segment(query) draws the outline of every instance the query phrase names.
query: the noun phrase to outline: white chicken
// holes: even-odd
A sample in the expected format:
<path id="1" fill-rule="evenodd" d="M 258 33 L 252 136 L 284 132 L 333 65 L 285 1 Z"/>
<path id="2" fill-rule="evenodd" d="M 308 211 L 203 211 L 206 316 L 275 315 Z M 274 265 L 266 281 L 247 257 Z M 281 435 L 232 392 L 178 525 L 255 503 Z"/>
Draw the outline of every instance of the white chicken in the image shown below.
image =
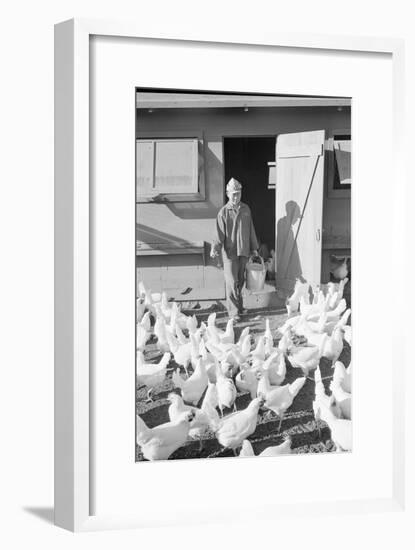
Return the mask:
<path id="1" fill-rule="evenodd" d="M 136 378 L 137 386 L 139 387 L 143 385 L 148 388 L 147 395 L 147 400 L 152 401 L 150 395 L 153 391 L 155 387 L 162 383 L 165 379 L 167 366 L 170 360 L 171 354 L 167 352 L 163 355 L 159 363 L 145 363 L 142 352 L 137 352 L 136 371 Z"/>
<path id="2" fill-rule="evenodd" d="M 352 427 L 351 420 L 341 419 L 341 411 L 333 396 L 328 396 L 325 391 L 322 381 L 320 369 L 318 368 L 315 373 L 315 399 L 313 403 L 313 409 L 315 418 L 317 423 L 321 419 L 328 425 L 331 432 L 331 437 L 336 447 L 336 451 L 351 450 L 352 446 Z M 318 429 L 320 434 L 320 427 L 318 424 Z"/>
<path id="3" fill-rule="evenodd" d="M 234 330 L 233 323 L 234 325 L 234 321 L 232 318 L 228 320 L 225 332 L 223 335 L 220 335 L 220 342 L 223 344 L 234 344 L 235 335 L 234 334 Z"/>
<path id="4" fill-rule="evenodd" d="M 237 388 L 240 392 L 249 392 L 252 400 L 256 397 L 258 382 L 256 374 L 256 369 L 250 368 L 246 365 L 247 366 L 241 366 L 240 372 L 236 375 L 235 380 L 235 384 Z"/>
<path id="5" fill-rule="evenodd" d="M 139 297 L 136 300 L 136 322 L 140 322 L 145 312 L 145 308 L 144 299 L 143 299 Z"/>
<path id="6" fill-rule="evenodd" d="M 286 356 L 288 360 L 293 368 L 297 368 L 302 370 L 304 376 L 307 377 L 310 371 L 315 369 L 319 365 L 321 354 L 319 347 L 310 345 L 301 346 L 297 346 L 291 345 L 288 349 Z"/>
<path id="7" fill-rule="evenodd" d="M 154 334 L 157 338 L 157 345 L 158 349 L 162 352 L 170 351 L 170 346 L 167 339 L 167 332 L 165 318 L 161 315 L 157 315 L 154 326 Z"/>
<path id="8" fill-rule="evenodd" d="M 253 362 L 258 361 L 264 361 L 266 356 L 265 351 L 265 337 L 263 336 L 259 336 L 256 346 L 251 352 L 251 357 L 253 361 Z"/>
<path id="9" fill-rule="evenodd" d="M 210 411 L 215 410 L 218 405 L 218 394 L 216 386 L 216 382 L 209 381 L 208 382 L 208 386 L 203 399 L 201 409 L 204 411 Z M 216 364 L 215 367 L 216 369 Z"/>
<path id="10" fill-rule="evenodd" d="M 306 318 L 300 315 L 296 315 L 296 316 L 288 318 L 285 322 L 284 324 L 279 327 L 278 328 L 278 332 L 282 334 L 283 335 L 287 332 L 291 331 L 298 323 L 302 321 L 302 320 Z"/>
<path id="11" fill-rule="evenodd" d="M 243 359 L 243 362 L 247 360 L 251 350 L 251 338 L 249 334 L 246 334 L 243 339 L 240 343 L 238 342 L 237 348 L 239 351 Z"/>
<path id="12" fill-rule="evenodd" d="M 174 420 L 160 425 L 150 429 L 141 418 L 137 414 L 136 419 L 136 440 L 141 449 L 142 454 L 149 461 L 169 459 L 170 455 L 185 443 L 188 437 L 191 422 L 193 421 L 195 415 L 193 411 L 185 411 Z"/>
<path id="13" fill-rule="evenodd" d="M 141 325 L 137 324 L 136 329 L 136 348 L 139 352 L 144 350 L 147 343 L 151 337 L 151 334 L 146 331 Z"/>
<path id="14" fill-rule="evenodd" d="M 292 443 L 291 438 L 287 437 L 283 443 L 279 445 L 275 446 L 270 446 L 266 448 L 260 453 L 257 455 L 255 455 L 252 445 L 249 440 L 244 440 L 242 444 L 242 448 L 240 452 L 239 457 L 261 456 L 267 457 L 273 456 L 277 456 L 291 454 L 291 445 Z"/>
<path id="15" fill-rule="evenodd" d="M 212 423 L 212 419 L 204 409 L 203 411 L 203 404 L 201 409 L 192 406 L 184 404 L 183 398 L 176 393 L 170 393 L 167 398 L 170 403 L 168 410 L 168 413 L 170 421 L 177 421 L 184 412 L 191 411 L 194 413 L 194 417 L 190 424 L 189 437 L 194 438 L 200 438 L 210 427 Z"/>
<path id="16" fill-rule="evenodd" d="M 223 417 L 223 407 L 231 408 L 235 403 L 237 392 L 235 385 L 231 376 L 232 369 L 232 365 L 228 363 L 223 363 L 219 366 L 217 363 L 216 368 L 216 386 L 218 398 L 218 405 Z M 224 374 L 224 369 L 226 369 L 226 373 L 230 374 Z"/>
<path id="17" fill-rule="evenodd" d="M 188 317 L 183 313 L 181 311 L 179 306 L 177 302 L 172 302 L 171 309 L 172 309 L 171 318 L 172 319 L 174 319 L 174 324 L 177 325 L 183 330 L 187 328 L 187 321 Z"/>
<path id="18" fill-rule="evenodd" d="M 273 338 L 272 333 L 270 329 L 270 322 L 268 318 L 265 321 L 266 324 L 264 336 L 264 342 L 265 352 L 266 356 L 268 356 L 272 353 L 273 347 L 274 341 L 273 343 Z"/>
<path id="19" fill-rule="evenodd" d="M 300 310 L 301 316 L 306 317 L 304 318 L 310 319 L 314 317 L 319 317 L 323 312 L 327 311 L 328 307 L 327 301 L 324 297 L 324 294 L 321 292 L 319 292 L 318 299 L 317 303 L 311 303 L 313 304 L 308 303 L 302 295 L 300 302 Z"/>
<path id="20" fill-rule="evenodd" d="M 270 384 L 267 371 L 262 372 L 258 371 L 257 376 L 259 380 L 257 391 L 257 395 L 265 397 L 264 407 L 273 411 L 280 419 L 278 430 L 279 433 L 284 415 L 287 409 L 291 407 L 296 396 L 304 385 L 306 378 L 304 377 L 296 379 L 293 383 L 275 387 Z"/>
<path id="21" fill-rule="evenodd" d="M 169 320 L 174 311 L 174 308 L 173 303 L 169 303 L 167 295 L 165 291 L 161 292 L 160 309 L 162 313 L 166 320 Z"/>
<path id="22" fill-rule="evenodd" d="M 325 335 L 323 341 L 321 342 L 320 349 L 321 355 L 332 361 L 333 365 L 335 364 L 342 352 L 343 348 L 343 326 L 337 326 L 333 331 L 331 336 Z"/>
<path id="23" fill-rule="evenodd" d="M 352 389 L 351 370 L 351 362 L 347 369 L 341 361 L 336 361 L 334 365 L 333 382 L 340 385 L 343 390 L 351 394 Z"/>
<path id="24" fill-rule="evenodd" d="M 263 364 L 262 368 L 266 370 L 268 374 L 269 383 L 273 386 L 277 386 L 281 385 L 284 381 L 286 376 L 286 363 L 285 358 L 283 353 L 276 352 L 267 359 Z"/>
<path id="25" fill-rule="evenodd" d="M 176 324 L 176 336 L 179 343 L 179 344 L 184 345 L 188 344 L 190 341 L 190 337 L 188 340 L 184 334 L 182 330 L 178 324 Z"/>
<path id="26" fill-rule="evenodd" d="M 141 321 L 136 324 L 138 324 L 144 328 L 148 332 L 150 332 L 151 328 L 151 324 L 150 313 L 148 310 L 143 316 Z"/>
<path id="27" fill-rule="evenodd" d="M 239 348 L 240 348 L 244 340 L 250 333 L 250 328 L 251 327 L 247 326 L 241 332 L 237 343 L 236 343 Z"/>
<path id="28" fill-rule="evenodd" d="M 220 420 L 215 430 L 215 434 L 220 444 L 226 448 L 231 448 L 236 455 L 235 449 L 242 445 L 243 440 L 250 436 L 256 429 L 258 414 L 260 408 L 265 400 L 261 397 L 257 397 L 251 401 L 245 409 L 226 416 Z"/>
<path id="29" fill-rule="evenodd" d="M 338 320 L 342 314 L 346 311 L 347 306 L 346 299 L 342 298 L 334 309 L 327 311 L 327 317 L 328 321 L 333 320 Z"/>
<path id="30" fill-rule="evenodd" d="M 345 287 L 348 281 L 349 281 L 348 277 L 346 277 L 340 281 L 338 285 L 338 292 L 339 300 L 343 298 L 344 292 Z"/>
<path id="31" fill-rule="evenodd" d="M 291 315 L 297 313 L 299 306 L 301 297 L 308 298 L 309 292 L 309 283 L 302 283 L 298 279 L 295 284 L 294 290 L 292 295 L 287 299 L 286 304 L 287 311 L 288 315 Z"/>
<path id="32" fill-rule="evenodd" d="M 153 296 L 153 295 L 150 289 L 147 289 L 142 281 L 139 281 L 138 286 L 138 296 L 142 299 L 144 300 L 145 308 L 155 316 L 156 314 L 155 308 L 154 305 L 157 300 L 155 300 L 156 296 Z"/>
<path id="33" fill-rule="evenodd" d="M 351 420 L 351 393 L 345 391 L 342 387 L 340 381 L 331 380 L 330 387 L 331 392 L 336 404 L 340 410 L 341 414 L 341 418 Z"/>
<path id="34" fill-rule="evenodd" d="M 216 380 L 215 370 L 216 368 L 215 360 L 211 353 L 207 351 L 205 344 L 203 340 L 202 339 L 199 343 L 199 354 L 201 359 L 205 366 L 206 370 L 207 370 L 209 379 L 211 379 L 210 372 L 214 373 L 213 374 L 212 379 Z"/>
<path id="35" fill-rule="evenodd" d="M 346 451 L 350 451 L 352 448 L 352 421 L 347 419 L 338 418 L 338 407 L 333 396 L 327 401 L 323 400 L 318 400 L 314 408 L 316 420 L 319 419 L 323 420 L 329 427 L 331 434 L 331 438 L 336 448 L 337 452 Z"/>
<path id="36" fill-rule="evenodd" d="M 324 327 L 326 323 L 326 314 L 324 311 L 320 316 L 317 321 L 310 321 L 301 315 L 299 320 L 292 328 L 292 332 L 300 336 L 306 336 L 310 331 L 315 332 L 321 333 L 324 331 Z"/>
<path id="37" fill-rule="evenodd" d="M 186 320 L 186 327 L 190 335 L 191 332 L 192 333 L 194 334 L 196 332 L 198 323 L 195 315 L 191 316 L 188 316 Z"/>
<path id="38" fill-rule="evenodd" d="M 206 331 L 209 337 L 213 339 L 215 341 L 219 340 L 220 342 L 220 337 L 224 335 L 224 331 L 216 327 L 216 312 L 213 312 L 208 316 L 207 323 Z"/>
<path id="39" fill-rule="evenodd" d="M 344 336 L 344 340 L 351 346 L 352 338 L 352 331 L 351 326 L 347 325 L 343 327 Z"/>
<path id="40" fill-rule="evenodd" d="M 142 318 L 142 320 L 136 324 L 136 350 L 143 351 L 147 343 L 151 337 L 151 332 L 150 312 L 147 311 Z"/>
<path id="41" fill-rule="evenodd" d="M 188 368 L 191 362 L 194 363 L 199 355 L 199 342 L 197 341 L 197 337 L 191 334 L 188 342 L 184 344 L 180 344 L 176 338 L 168 333 L 167 332 L 166 337 L 171 351 L 174 357 L 175 362 L 179 365 L 183 367 L 188 377 Z"/>
<path id="42" fill-rule="evenodd" d="M 321 403 L 324 402 L 327 406 L 330 397 L 326 395 L 324 386 L 322 380 L 321 371 L 319 365 L 315 371 L 314 375 L 315 381 L 315 398 L 313 402 L 313 409 L 316 421 L 318 423 L 318 411 Z M 320 425 L 318 425 L 318 429 L 321 437 Z"/>
<path id="43" fill-rule="evenodd" d="M 181 390 L 183 399 L 184 401 L 193 405 L 197 405 L 201 398 L 208 384 L 208 377 L 205 365 L 203 359 L 199 358 L 196 363 L 195 369 L 191 376 L 186 379 L 186 380 L 181 377 L 178 370 L 174 371 L 172 376 L 172 380 L 175 386 Z"/>
<path id="44" fill-rule="evenodd" d="M 331 335 L 336 325 L 340 322 L 337 317 L 334 319 L 328 319 L 328 312 L 324 312 L 318 317 L 312 317 L 308 319 L 302 318 L 293 328 L 293 332 L 300 336 L 305 336 L 308 340 L 313 340 L 313 336 L 325 333 Z"/>
<path id="45" fill-rule="evenodd" d="M 289 348 L 292 344 L 291 333 L 291 329 L 286 331 L 285 331 L 278 344 L 278 349 L 283 353 L 287 353 L 287 352 Z"/>
<path id="46" fill-rule="evenodd" d="M 232 372 L 232 376 L 235 376 L 240 369 L 240 365 L 246 363 L 246 359 L 235 345 L 232 349 L 224 354 L 224 361 L 231 364 L 233 368 Z"/>

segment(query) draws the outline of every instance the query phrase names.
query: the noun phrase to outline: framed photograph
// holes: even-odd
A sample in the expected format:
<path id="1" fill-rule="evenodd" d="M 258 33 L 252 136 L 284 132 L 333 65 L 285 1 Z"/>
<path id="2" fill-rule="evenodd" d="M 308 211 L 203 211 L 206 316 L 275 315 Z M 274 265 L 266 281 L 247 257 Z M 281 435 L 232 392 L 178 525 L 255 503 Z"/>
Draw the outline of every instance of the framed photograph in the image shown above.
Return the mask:
<path id="1" fill-rule="evenodd" d="M 242 42 L 236 33 L 223 40 L 207 36 L 147 36 L 144 27 L 86 20 L 70 20 L 55 27 L 55 523 L 72 530 L 225 522 L 252 514 L 268 517 L 331 511 L 335 502 L 338 513 L 402 509 L 404 500 L 403 379 L 405 356 L 393 343 L 399 329 L 382 339 L 373 318 L 403 314 L 403 300 L 378 304 L 384 289 L 373 267 L 374 258 L 391 257 L 383 266 L 382 280 L 400 290 L 397 266 L 403 266 L 406 240 L 401 216 L 404 193 L 402 87 L 404 46 L 399 40 L 281 35 L 259 40 L 254 34 Z M 382 395 L 382 424 L 373 420 Z"/>

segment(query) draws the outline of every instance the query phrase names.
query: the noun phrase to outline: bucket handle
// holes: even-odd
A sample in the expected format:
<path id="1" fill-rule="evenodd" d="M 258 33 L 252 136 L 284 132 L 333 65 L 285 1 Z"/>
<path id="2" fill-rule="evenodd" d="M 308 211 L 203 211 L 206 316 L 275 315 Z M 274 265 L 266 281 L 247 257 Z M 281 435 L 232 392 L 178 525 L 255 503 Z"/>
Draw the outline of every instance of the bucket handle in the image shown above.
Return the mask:
<path id="1" fill-rule="evenodd" d="M 253 263 L 253 258 L 259 258 L 261 260 L 262 268 L 265 269 L 265 264 L 263 259 L 259 254 L 257 255 L 252 255 L 249 257 L 248 264 Z"/>

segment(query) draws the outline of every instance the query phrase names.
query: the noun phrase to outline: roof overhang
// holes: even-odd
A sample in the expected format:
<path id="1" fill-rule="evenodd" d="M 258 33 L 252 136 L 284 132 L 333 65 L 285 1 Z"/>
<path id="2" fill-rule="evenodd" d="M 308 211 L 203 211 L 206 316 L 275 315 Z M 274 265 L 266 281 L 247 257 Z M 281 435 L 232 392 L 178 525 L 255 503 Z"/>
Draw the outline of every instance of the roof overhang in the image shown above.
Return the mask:
<path id="1" fill-rule="evenodd" d="M 141 92 L 138 91 L 136 95 L 136 104 L 138 109 L 163 109 L 186 108 L 221 108 L 278 107 L 347 107 L 351 106 L 351 98 L 339 97 L 288 96 L 254 95 L 199 94 L 183 93 L 165 93 L 159 92 L 155 93 Z"/>

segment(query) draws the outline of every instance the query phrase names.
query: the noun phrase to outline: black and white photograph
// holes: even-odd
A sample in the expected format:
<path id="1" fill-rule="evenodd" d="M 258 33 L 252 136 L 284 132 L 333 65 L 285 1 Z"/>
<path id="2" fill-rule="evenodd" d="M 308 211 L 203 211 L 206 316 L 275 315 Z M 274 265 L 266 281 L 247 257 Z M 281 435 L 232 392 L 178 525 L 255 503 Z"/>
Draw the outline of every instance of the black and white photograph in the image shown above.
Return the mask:
<path id="1" fill-rule="evenodd" d="M 136 462 L 173 459 L 270 456 L 352 451 L 351 309 L 351 98 L 241 93 L 136 88 L 135 92 L 136 110 L 136 264 Z"/>

